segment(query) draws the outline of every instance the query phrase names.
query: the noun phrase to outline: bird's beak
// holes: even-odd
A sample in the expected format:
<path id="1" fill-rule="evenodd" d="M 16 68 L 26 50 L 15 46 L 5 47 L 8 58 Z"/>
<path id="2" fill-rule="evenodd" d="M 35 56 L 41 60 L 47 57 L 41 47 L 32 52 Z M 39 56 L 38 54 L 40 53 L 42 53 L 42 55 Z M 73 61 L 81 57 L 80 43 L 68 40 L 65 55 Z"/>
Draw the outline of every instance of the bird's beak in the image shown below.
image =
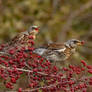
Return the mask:
<path id="1" fill-rule="evenodd" d="M 84 41 L 80 41 L 76 44 L 79 46 L 84 45 Z"/>
<path id="2" fill-rule="evenodd" d="M 37 32 L 39 31 L 40 27 L 39 27 L 35 29 Z"/>

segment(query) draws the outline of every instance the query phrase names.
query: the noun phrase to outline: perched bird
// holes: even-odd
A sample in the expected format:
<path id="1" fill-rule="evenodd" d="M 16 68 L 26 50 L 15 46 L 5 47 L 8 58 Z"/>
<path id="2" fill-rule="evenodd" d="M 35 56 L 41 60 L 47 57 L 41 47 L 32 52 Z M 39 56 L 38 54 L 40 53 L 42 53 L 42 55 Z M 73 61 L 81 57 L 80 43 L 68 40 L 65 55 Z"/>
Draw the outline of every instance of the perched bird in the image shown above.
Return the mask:
<path id="1" fill-rule="evenodd" d="M 60 43 L 61 44 L 57 43 L 53 43 L 49 44 L 45 47 L 36 48 L 33 52 L 39 55 L 44 57 L 48 60 L 53 62 L 53 61 L 57 62 L 55 61 L 64 61 L 68 59 L 75 51 L 78 45 L 79 46 L 83 44 L 83 41 L 81 41 L 74 39 L 70 39 L 72 40 L 69 40 L 66 42 L 62 44 Z"/>
<path id="2" fill-rule="evenodd" d="M 31 40 L 29 38 L 30 36 L 33 41 L 35 39 L 37 34 L 38 34 L 39 30 L 39 27 L 37 26 L 30 26 L 32 27 L 28 27 L 30 28 L 24 32 L 22 32 L 13 38 L 8 44 L 9 49 L 11 47 L 19 46 L 17 47 L 21 46 L 19 47 L 24 46 L 25 47 L 30 46 L 30 43 L 27 43 Z"/>
<path id="3" fill-rule="evenodd" d="M 16 36 L 8 43 L 6 45 L 1 51 L 0 49 L 0 55 L 7 53 L 12 49 L 13 51 L 16 47 L 17 48 L 16 53 L 18 51 L 23 47 L 25 47 L 25 49 L 29 49 L 27 48 L 31 46 L 31 42 L 30 44 L 29 42 L 34 40 L 35 39 L 37 34 L 38 34 L 39 30 L 39 27 L 37 26 L 30 26 L 32 27 L 28 27 L 30 28 L 24 32 L 22 32 Z"/>
<path id="4" fill-rule="evenodd" d="M 31 26 L 28 30 L 19 34 L 10 41 L 9 45 L 12 45 L 17 44 L 18 46 L 18 43 L 23 43 L 23 42 L 27 44 L 28 43 L 28 39 L 30 35 L 33 39 L 35 39 L 37 34 L 38 34 L 39 30 L 39 27 L 37 26 Z"/>

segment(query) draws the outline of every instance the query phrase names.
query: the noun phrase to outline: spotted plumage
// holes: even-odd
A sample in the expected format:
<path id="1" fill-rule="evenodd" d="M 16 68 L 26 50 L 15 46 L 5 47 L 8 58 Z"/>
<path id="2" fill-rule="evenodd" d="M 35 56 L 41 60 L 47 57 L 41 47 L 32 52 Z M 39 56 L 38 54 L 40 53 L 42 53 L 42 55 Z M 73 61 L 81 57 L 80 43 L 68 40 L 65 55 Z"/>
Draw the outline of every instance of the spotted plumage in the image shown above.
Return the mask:
<path id="1" fill-rule="evenodd" d="M 82 45 L 82 42 L 78 40 L 74 39 L 70 40 L 62 44 L 60 43 L 53 43 L 49 44 L 45 47 L 36 48 L 34 51 L 34 53 L 35 53 L 46 58 L 47 60 L 52 61 L 64 61 L 68 59 L 75 51 L 77 46 Z"/>
<path id="2" fill-rule="evenodd" d="M 32 36 L 33 38 L 34 39 L 35 39 L 38 32 L 38 28 L 39 30 L 38 26 L 32 26 L 25 32 L 23 32 L 19 34 L 14 38 L 10 41 L 9 45 L 14 45 L 12 46 L 22 44 L 24 45 L 25 43 L 27 46 L 28 44 L 29 38 L 27 37 Z M 24 44 L 23 44 L 23 43 L 24 43 Z"/>
<path id="3" fill-rule="evenodd" d="M 35 39 L 37 34 L 38 34 L 39 30 L 39 27 L 37 26 L 31 26 L 29 29 L 24 32 L 19 33 L 19 34 L 12 39 L 8 44 L 7 42 L 7 46 L 3 48 L 4 49 L 0 52 L 4 52 L 4 53 L 9 51 L 9 50 L 17 48 L 17 50 L 20 50 L 23 46 L 25 49 L 29 49 L 27 48 L 31 46 L 31 43 L 28 42 Z M 29 39 L 29 37 L 32 37 L 32 39 Z"/>

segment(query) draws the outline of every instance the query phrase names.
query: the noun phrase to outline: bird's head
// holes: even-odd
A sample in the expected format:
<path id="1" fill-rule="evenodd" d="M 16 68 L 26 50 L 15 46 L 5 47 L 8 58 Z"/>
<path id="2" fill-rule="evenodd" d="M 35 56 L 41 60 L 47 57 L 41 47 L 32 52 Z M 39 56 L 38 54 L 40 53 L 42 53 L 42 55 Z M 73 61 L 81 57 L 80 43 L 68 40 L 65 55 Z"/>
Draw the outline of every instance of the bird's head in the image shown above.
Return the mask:
<path id="1" fill-rule="evenodd" d="M 75 47 L 80 46 L 84 44 L 84 41 L 80 41 L 76 39 L 72 39 L 70 40 L 69 40 L 66 42 L 65 43 L 66 46 L 70 48 L 77 48 Z"/>
<path id="2" fill-rule="evenodd" d="M 36 35 L 39 31 L 39 27 L 37 26 L 31 26 L 28 30 L 28 32 L 29 34 L 34 33 L 36 33 Z"/>

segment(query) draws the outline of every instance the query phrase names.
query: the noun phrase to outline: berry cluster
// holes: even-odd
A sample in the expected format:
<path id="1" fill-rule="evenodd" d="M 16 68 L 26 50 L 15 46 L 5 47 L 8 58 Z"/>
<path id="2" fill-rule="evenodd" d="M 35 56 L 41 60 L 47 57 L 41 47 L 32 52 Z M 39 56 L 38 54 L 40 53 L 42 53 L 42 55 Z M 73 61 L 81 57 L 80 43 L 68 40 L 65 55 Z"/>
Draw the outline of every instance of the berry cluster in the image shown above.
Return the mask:
<path id="1" fill-rule="evenodd" d="M 67 66 L 69 67 L 64 67 L 61 69 L 54 65 L 49 61 L 42 57 L 34 53 L 33 54 L 34 46 L 34 42 L 32 37 L 29 37 L 30 41 L 29 42 L 31 45 L 31 47 L 27 47 L 27 49 L 22 45 L 21 49 L 17 49 L 19 48 L 16 46 L 12 48 L 11 48 L 6 52 L 5 53 L 4 48 L 7 46 L 5 45 L 1 45 L 0 47 L 0 51 L 4 51 L 4 53 L 2 54 L 0 54 L 0 78 L 2 78 L 6 87 L 13 90 L 14 86 L 17 82 L 21 77 L 22 74 L 26 74 L 24 75 L 28 77 L 28 90 L 21 88 L 19 88 L 18 92 L 28 92 L 26 91 L 34 92 L 38 92 L 40 89 L 43 92 L 56 92 L 62 90 L 65 92 L 75 92 L 80 90 L 82 92 L 86 92 L 88 86 L 92 85 L 92 77 L 89 76 L 92 74 L 92 67 L 91 65 L 87 65 L 85 61 L 82 60 L 80 66 L 72 65 Z"/>

